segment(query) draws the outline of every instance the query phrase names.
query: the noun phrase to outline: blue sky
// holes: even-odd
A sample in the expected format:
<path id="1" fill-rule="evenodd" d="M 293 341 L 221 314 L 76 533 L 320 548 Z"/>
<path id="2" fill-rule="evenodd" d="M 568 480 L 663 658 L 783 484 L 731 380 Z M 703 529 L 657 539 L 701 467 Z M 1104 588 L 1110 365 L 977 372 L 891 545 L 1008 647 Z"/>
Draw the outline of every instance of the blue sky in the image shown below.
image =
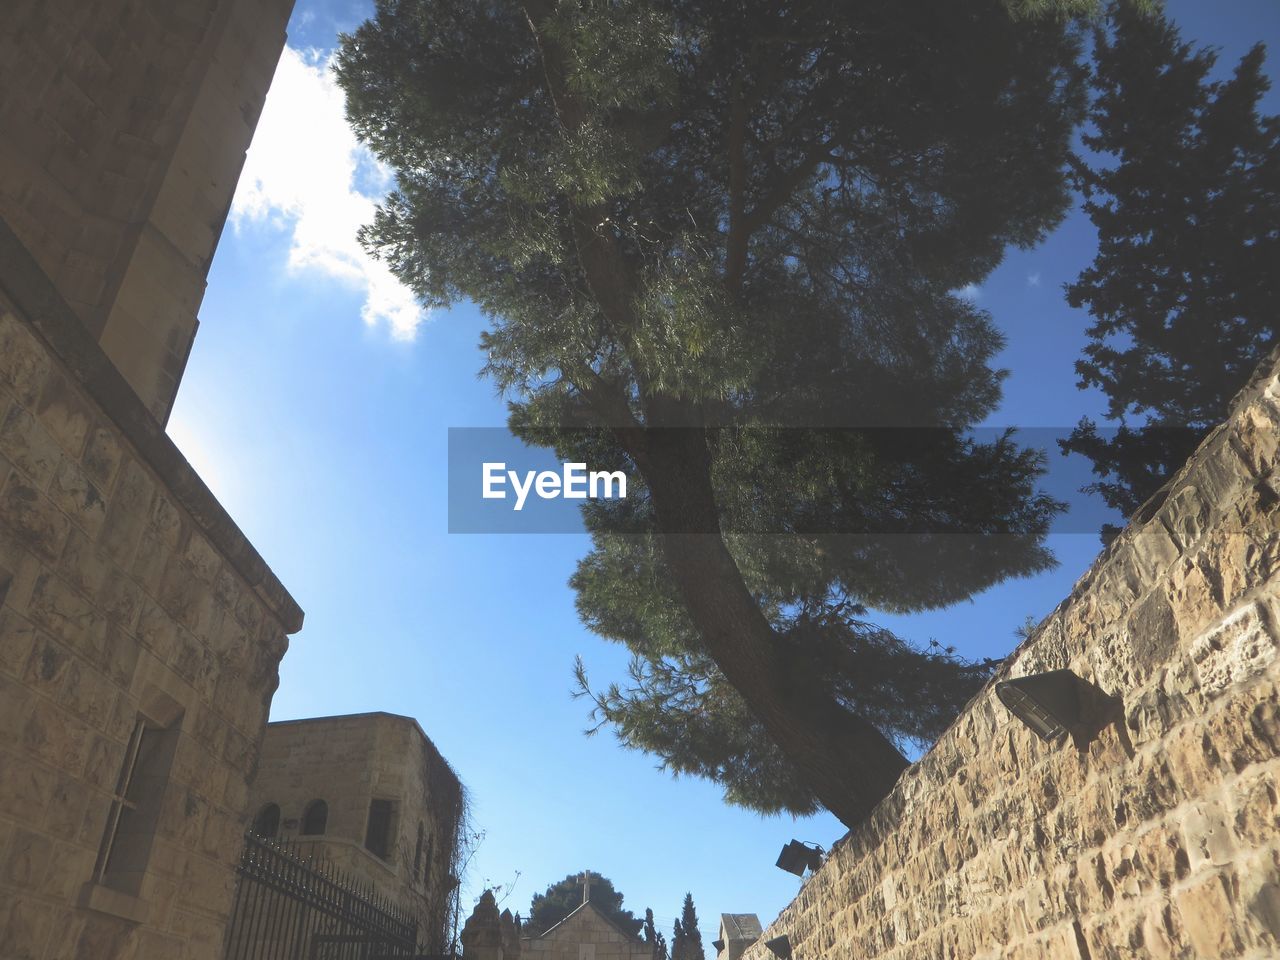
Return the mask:
<path id="1" fill-rule="evenodd" d="M 504 905 L 526 913 L 530 896 L 564 875 L 589 868 L 611 877 L 637 913 L 650 906 L 668 934 L 685 892 L 693 892 L 708 943 L 721 912 L 757 912 L 766 924 L 797 891 L 798 880 L 772 867 L 778 851 L 792 836 L 829 845 L 844 832 L 834 817 L 765 819 L 724 805 L 715 786 L 659 773 L 651 757 L 621 750 L 608 734 L 585 738 L 586 707 L 569 698 L 575 653 L 598 680 L 622 675 L 626 654 L 580 627 L 566 582 L 587 543 L 576 535 L 451 535 L 446 531 L 447 429 L 505 424 L 505 404 L 478 375 L 483 318 L 468 305 L 427 316 L 355 244 L 353 235 L 389 182 L 344 128 L 339 97 L 323 71 L 338 30 L 353 28 L 370 9 L 366 3 L 298 0 L 286 49 L 210 276 L 200 328 L 169 427 L 172 436 L 306 611 L 306 624 L 283 661 L 272 719 L 382 710 L 415 716 L 466 781 L 482 840 L 462 898 L 467 911 L 485 885 L 516 883 Z M 990 423 L 1062 429 L 1103 408 L 1100 397 L 1076 390 L 1073 369 L 1088 318 L 1064 305 L 1060 288 L 1093 257 L 1089 222 L 1074 216 L 1037 250 L 1012 254 L 973 295 L 1007 334 L 1005 401 Z M 935 638 L 972 656 L 1002 656 L 1013 644 L 1015 626 L 1050 612 L 1099 550 L 1096 535 L 1064 532 L 1051 538 L 1061 566 L 1039 578 L 1009 583 L 947 611 L 883 621 L 920 642 Z M 1186 38 L 1220 46 L 1226 68 L 1256 39 L 1280 55 L 1280 5 L 1271 0 L 1225 0 L 1208 6 L 1182 0 L 1167 5 Z M 1280 113 L 1274 91 L 1266 106 Z"/>

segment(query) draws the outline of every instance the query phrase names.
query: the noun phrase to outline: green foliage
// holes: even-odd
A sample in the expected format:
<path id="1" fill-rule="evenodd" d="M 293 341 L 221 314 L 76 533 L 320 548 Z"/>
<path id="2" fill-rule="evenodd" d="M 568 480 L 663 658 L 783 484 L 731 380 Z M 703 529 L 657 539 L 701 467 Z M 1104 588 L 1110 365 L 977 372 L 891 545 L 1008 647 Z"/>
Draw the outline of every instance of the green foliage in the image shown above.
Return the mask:
<path id="1" fill-rule="evenodd" d="M 687 948 L 687 938 L 683 928 L 682 921 L 678 918 L 674 921 L 671 945 L 671 960 L 685 960 Z"/>
<path id="2" fill-rule="evenodd" d="M 691 893 L 686 893 L 683 904 L 681 917 L 677 922 L 677 929 L 680 935 L 680 945 L 678 954 L 673 950 L 672 960 L 705 960 L 705 955 L 701 933 L 698 927 L 698 921 Z"/>
<path id="3" fill-rule="evenodd" d="M 667 944 L 664 936 L 656 928 L 652 909 L 646 908 L 643 924 L 643 940 L 651 946 L 653 960 L 668 960 Z"/>
<path id="4" fill-rule="evenodd" d="M 1098 159 L 1077 170 L 1086 210 L 1099 232 L 1099 254 L 1067 290 L 1070 305 L 1087 308 L 1093 317 L 1084 357 L 1077 364 L 1081 387 L 1100 387 L 1109 398 L 1108 419 L 1123 424 L 1111 437 L 1099 432 L 1095 423 L 1084 419 L 1061 446 L 1092 458 L 1098 481 L 1090 487 L 1115 508 L 1131 514 L 1178 469 L 1208 431 L 1226 416 L 1230 399 L 1275 341 L 1280 314 L 1280 118 L 1258 115 L 1257 104 L 1269 85 L 1262 71 L 1265 50 L 1258 44 L 1243 57 L 1228 80 L 1208 79 L 1217 57 L 1211 49 L 1194 50 L 1166 19 L 1113 7 L 1109 23 L 1096 34 L 1092 132 L 1083 139 Z"/>
<path id="5" fill-rule="evenodd" d="M 533 895 L 528 918 L 523 928 L 531 936 L 541 935 L 560 922 L 583 903 L 584 873 L 567 875 L 563 880 L 549 886 L 545 892 Z M 644 922 L 630 911 L 623 909 L 623 894 L 615 889 L 611 880 L 592 871 L 590 878 L 590 902 L 624 931 L 632 935 L 639 935 Z"/>
<path id="6" fill-rule="evenodd" d="M 912 647 L 859 619 L 866 606 L 903 612 L 940 606 L 1053 563 L 1042 541 L 1058 505 L 1034 490 L 1042 459 L 1007 436 L 982 444 L 966 436 L 997 404 L 1002 374 L 991 366 L 1002 342 L 988 315 L 953 291 L 984 279 L 1010 245 L 1033 245 L 1061 219 L 1069 200 L 1064 177 L 1072 132 L 1083 110 L 1078 36 L 1063 16 L 1013 16 L 1000 0 L 859 3 L 677 0 L 478 2 L 471 0 L 379 0 L 375 17 L 342 42 L 338 72 L 357 134 L 397 171 L 397 186 L 362 238 L 430 306 L 471 299 L 489 315 L 486 371 L 510 398 L 514 432 L 598 469 L 627 469 L 630 497 L 585 509 L 594 547 L 573 579 L 585 623 L 636 654 L 631 687 L 598 695 L 599 715 L 630 745 L 655 752 L 670 769 L 717 779 L 732 800 L 766 810 L 811 810 L 819 801 L 852 822 L 901 770 L 901 757 L 883 742 L 931 738 L 982 680 L 983 668 Z M 716 564 L 696 562 L 681 536 L 696 529 L 719 542 Z M 865 745 L 880 759 L 850 758 L 851 743 Z M 864 718 L 882 731 L 866 740 Z"/>

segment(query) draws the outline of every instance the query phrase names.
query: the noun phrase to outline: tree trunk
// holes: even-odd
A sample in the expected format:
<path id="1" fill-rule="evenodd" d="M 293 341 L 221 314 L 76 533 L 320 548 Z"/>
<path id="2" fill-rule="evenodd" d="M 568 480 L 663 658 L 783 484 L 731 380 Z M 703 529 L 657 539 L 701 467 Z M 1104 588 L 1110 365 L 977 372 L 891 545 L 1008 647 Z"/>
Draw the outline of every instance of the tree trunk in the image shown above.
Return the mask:
<path id="1" fill-rule="evenodd" d="M 879 730 L 820 690 L 794 689 L 786 679 L 793 673 L 784 646 L 762 613 L 721 536 L 711 476 L 711 458 L 705 431 L 694 426 L 668 429 L 623 429 L 615 431 L 643 473 L 653 499 L 663 551 L 689 614 L 712 659 L 802 775 L 821 803 L 850 828 L 857 824 L 886 796 L 909 763 Z"/>

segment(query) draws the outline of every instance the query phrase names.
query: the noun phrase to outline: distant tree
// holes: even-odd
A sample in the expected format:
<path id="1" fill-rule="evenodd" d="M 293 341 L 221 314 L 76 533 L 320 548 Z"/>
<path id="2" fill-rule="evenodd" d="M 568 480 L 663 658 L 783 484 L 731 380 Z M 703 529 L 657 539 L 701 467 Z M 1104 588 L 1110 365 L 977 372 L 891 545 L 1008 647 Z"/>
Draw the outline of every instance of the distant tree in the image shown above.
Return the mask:
<path id="1" fill-rule="evenodd" d="M 687 960 L 687 939 L 680 919 L 675 919 L 673 926 L 673 931 L 671 943 L 671 947 L 670 960 Z"/>
<path id="2" fill-rule="evenodd" d="M 526 928 L 530 936 L 541 935 L 561 921 L 583 903 L 584 873 L 567 875 L 563 880 L 549 886 L 545 892 L 533 896 Z M 623 908 L 623 894 L 616 890 L 611 880 L 593 871 L 590 875 L 590 902 L 626 932 L 638 936 L 645 921 Z"/>
<path id="3" fill-rule="evenodd" d="M 1256 44 L 1240 61 L 1229 79 L 1208 79 L 1217 57 L 1210 48 L 1193 49 L 1165 17 L 1114 5 L 1105 26 L 1095 32 L 1092 129 L 1082 140 L 1097 157 L 1076 171 L 1086 211 L 1099 232 L 1096 260 L 1066 289 L 1070 305 L 1087 308 L 1094 319 L 1083 358 L 1076 363 L 1081 388 L 1098 387 L 1108 395 L 1107 419 L 1121 424 L 1110 437 L 1084 418 L 1061 447 L 1090 457 L 1099 480 L 1088 488 L 1126 515 L 1131 514 L 1181 466 L 1207 432 L 1225 417 L 1230 399 L 1277 339 L 1280 315 L 1280 117 L 1259 115 L 1257 104 L 1270 85 L 1263 73 L 1264 47 Z"/>
<path id="4" fill-rule="evenodd" d="M 656 944 L 656 929 L 652 908 L 646 908 L 643 927 L 643 938 L 647 944 Z"/>
<path id="5" fill-rule="evenodd" d="M 685 939 L 684 954 L 681 960 L 706 960 L 695 908 L 691 893 L 686 893 L 683 904 L 682 913 L 680 920 L 681 929 Z"/>
<path id="6" fill-rule="evenodd" d="M 651 947 L 653 960 L 667 960 L 667 950 L 665 938 L 656 928 L 652 909 L 646 908 L 643 929 L 643 938 Z"/>
<path id="7" fill-rule="evenodd" d="M 988 276 L 1010 246 L 1036 244 L 1070 206 L 1064 173 L 1082 107 L 1078 36 L 1066 17 L 1010 15 L 1087 6 L 1026 0 L 903 0 L 891 3 L 664 0 L 493 0 L 377 0 L 375 17 L 342 41 L 338 71 L 355 131 L 396 173 L 397 185 L 362 238 L 428 306 L 471 299 L 492 321 L 482 340 L 489 375 L 512 399 L 511 428 L 568 460 L 629 472 L 629 497 L 585 509 L 595 548 L 575 579 L 584 620 L 652 665 L 695 659 L 725 726 L 750 716 L 749 748 L 800 783 L 804 801 L 857 824 L 891 788 L 906 765 L 900 728 L 876 726 L 886 698 L 899 718 L 940 690 L 949 708 L 977 687 L 969 664 L 923 661 L 904 643 L 872 642 L 842 614 L 858 604 L 901 612 L 939 607 L 1053 563 L 1042 541 L 1057 505 L 1034 490 L 1041 460 L 1012 441 L 974 442 L 967 432 L 999 402 L 1001 373 L 991 366 L 1002 342 L 988 315 L 955 291 Z M 780 775 L 739 760 L 721 780 L 722 737 L 673 766 L 720 780 L 745 803 L 760 795 L 751 781 Z M 907 719 L 906 734 L 933 726 Z"/>

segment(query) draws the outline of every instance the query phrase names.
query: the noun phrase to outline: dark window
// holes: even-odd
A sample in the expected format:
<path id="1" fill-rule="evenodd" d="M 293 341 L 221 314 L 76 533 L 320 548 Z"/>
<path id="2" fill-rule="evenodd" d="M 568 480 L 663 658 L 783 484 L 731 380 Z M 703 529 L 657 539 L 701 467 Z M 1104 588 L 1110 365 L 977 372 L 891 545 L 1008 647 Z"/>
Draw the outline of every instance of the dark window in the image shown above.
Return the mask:
<path id="1" fill-rule="evenodd" d="M 424 839 L 424 831 L 423 824 L 419 821 L 417 832 L 413 870 L 413 877 L 417 879 L 421 867 Z"/>
<path id="2" fill-rule="evenodd" d="M 139 715 L 126 749 L 125 760 L 118 779 L 94 872 L 94 880 L 106 886 L 136 894 L 140 888 L 149 857 L 177 742 L 178 727 L 164 728 Z"/>
<path id="3" fill-rule="evenodd" d="M 385 799 L 373 799 L 370 803 L 365 842 L 366 848 L 382 859 L 388 859 L 391 848 L 391 839 L 392 801 Z"/>
<path id="4" fill-rule="evenodd" d="M 274 803 L 268 803 L 260 809 L 253 822 L 252 832 L 259 837 L 270 838 L 276 837 L 279 831 L 280 819 L 280 807 Z"/>
<path id="5" fill-rule="evenodd" d="M 326 829 L 328 808 L 326 801 L 317 798 L 306 806 L 302 820 L 301 833 L 305 835 L 323 835 Z"/>

